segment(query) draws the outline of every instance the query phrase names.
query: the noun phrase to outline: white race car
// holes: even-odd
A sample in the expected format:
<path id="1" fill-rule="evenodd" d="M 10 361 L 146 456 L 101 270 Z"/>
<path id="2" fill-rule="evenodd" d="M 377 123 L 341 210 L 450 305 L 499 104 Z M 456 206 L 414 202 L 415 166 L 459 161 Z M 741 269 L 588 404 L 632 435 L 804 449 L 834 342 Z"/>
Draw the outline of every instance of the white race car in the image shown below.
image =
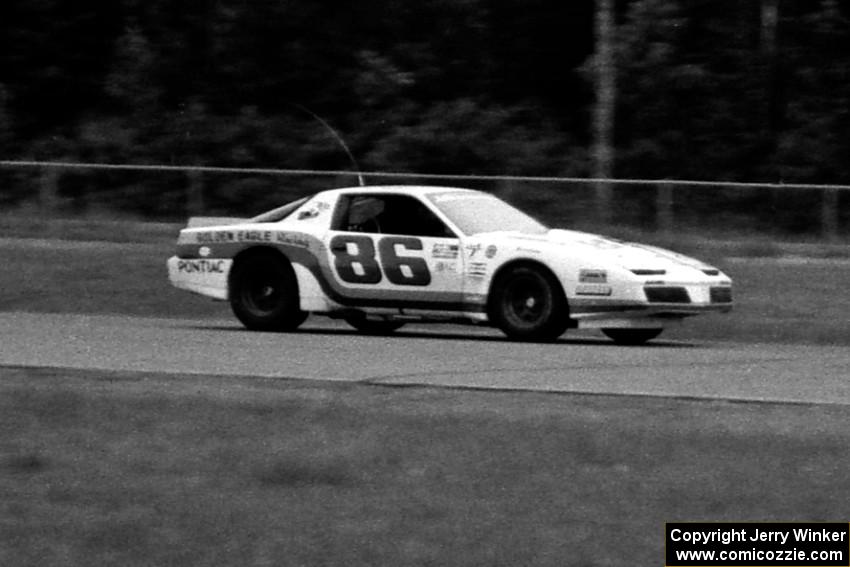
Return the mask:
<path id="1" fill-rule="evenodd" d="M 650 246 L 626 243 L 583 232 L 551 229 L 490 194 L 466 189 L 411 186 L 375 186 L 327 190 L 249 219 L 194 219 L 180 232 L 176 255 L 168 260 L 169 277 L 173 286 L 216 299 L 229 301 L 237 318 L 250 330 L 283 331 L 296 329 L 311 313 L 340 318 L 362 332 L 378 334 L 391 333 L 407 322 L 462 322 L 494 325 L 515 340 L 554 340 L 570 328 L 597 328 L 618 343 L 641 344 L 659 335 L 665 326 L 695 314 L 732 309 L 731 279 L 719 270 L 698 260 Z"/>

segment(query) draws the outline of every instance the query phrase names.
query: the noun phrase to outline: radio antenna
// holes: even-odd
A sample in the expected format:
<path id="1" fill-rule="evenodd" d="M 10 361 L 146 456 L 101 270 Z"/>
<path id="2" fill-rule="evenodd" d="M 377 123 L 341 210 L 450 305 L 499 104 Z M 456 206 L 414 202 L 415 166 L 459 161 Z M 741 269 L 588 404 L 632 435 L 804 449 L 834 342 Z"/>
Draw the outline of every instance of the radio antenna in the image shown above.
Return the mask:
<path id="1" fill-rule="evenodd" d="M 339 133 L 327 122 L 318 115 L 306 107 L 298 103 L 290 102 L 291 105 L 306 113 L 312 117 L 325 127 L 325 128 L 339 143 L 347 155 L 357 174 L 358 180 L 361 187 L 365 186 L 364 179 L 357 162 L 349 148 Z"/>

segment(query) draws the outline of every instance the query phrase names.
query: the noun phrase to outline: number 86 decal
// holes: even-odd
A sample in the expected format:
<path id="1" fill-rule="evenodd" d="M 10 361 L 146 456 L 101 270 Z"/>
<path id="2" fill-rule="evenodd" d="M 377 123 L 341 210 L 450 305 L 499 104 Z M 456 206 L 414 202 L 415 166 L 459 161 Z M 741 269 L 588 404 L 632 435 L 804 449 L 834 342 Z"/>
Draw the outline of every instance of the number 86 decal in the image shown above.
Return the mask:
<path id="1" fill-rule="evenodd" d="M 349 283 L 368 284 L 378 284 L 382 279 L 381 265 L 388 280 L 393 284 L 400 285 L 427 286 L 431 281 L 431 275 L 425 260 L 421 257 L 397 255 L 396 246 L 409 250 L 423 250 L 421 239 L 409 237 L 384 237 L 378 243 L 378 261 L 373 241 L 370 237 L 353 235 L 337 235 L 330 241 L 330 249 L 334 257 L 334 265 L 337 273 L 342 280 Z M 357 247 L 355 252 L 350 252 L 349 243 Z"/>

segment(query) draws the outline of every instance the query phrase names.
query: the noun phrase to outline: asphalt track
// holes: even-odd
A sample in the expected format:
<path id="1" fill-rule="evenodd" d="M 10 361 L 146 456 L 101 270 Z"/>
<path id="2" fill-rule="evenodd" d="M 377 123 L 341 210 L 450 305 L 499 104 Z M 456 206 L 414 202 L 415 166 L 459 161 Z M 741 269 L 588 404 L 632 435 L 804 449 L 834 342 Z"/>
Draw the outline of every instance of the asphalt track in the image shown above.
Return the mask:
<path id="1" fill-rule="evenodd" d="M 90 315 L 0 313 L 0 366 L 45 367 L 341 381 L 391 385 L 424 385 L 471 388 L 811 403 L 850 404 L 850 348 L 821 346 L 712 343 L 661 341 L 642 347 L 619 347 L 603 339 L 567 338 L 553 344 L 527 344 L 507 342 L 495 330 L 468 327 L 412 325 L 392 337 L 359 336 L 344 325 L 322 318 L 312 318 L 299 332 L 285 334 L 247 332 L 234 320 L 193 320 Z"/>

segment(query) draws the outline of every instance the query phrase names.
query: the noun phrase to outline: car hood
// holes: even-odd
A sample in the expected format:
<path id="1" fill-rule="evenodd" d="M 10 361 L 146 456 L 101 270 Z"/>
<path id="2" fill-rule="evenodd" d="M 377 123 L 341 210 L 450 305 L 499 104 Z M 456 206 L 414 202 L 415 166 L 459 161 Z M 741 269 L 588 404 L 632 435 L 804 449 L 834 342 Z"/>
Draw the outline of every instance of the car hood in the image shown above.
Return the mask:
<path id="1" fill-rule="evenodd" d="M 511 233 L 509 240 L 522 246 L 541 246 L 557 248 L 561 253 L 599 263 L 613 263 L 628 269 L 669 269 L 673 267 L 687 267 L 699 269 L 712 268 L 707 264 L 701 261 L 669 250 L 642 244 L 622 241 L 590 233 L 560 229 L 552 229 L 545 234 L 534 235 Z M 502 233 L 507 237 L 509 233 Z"/>

